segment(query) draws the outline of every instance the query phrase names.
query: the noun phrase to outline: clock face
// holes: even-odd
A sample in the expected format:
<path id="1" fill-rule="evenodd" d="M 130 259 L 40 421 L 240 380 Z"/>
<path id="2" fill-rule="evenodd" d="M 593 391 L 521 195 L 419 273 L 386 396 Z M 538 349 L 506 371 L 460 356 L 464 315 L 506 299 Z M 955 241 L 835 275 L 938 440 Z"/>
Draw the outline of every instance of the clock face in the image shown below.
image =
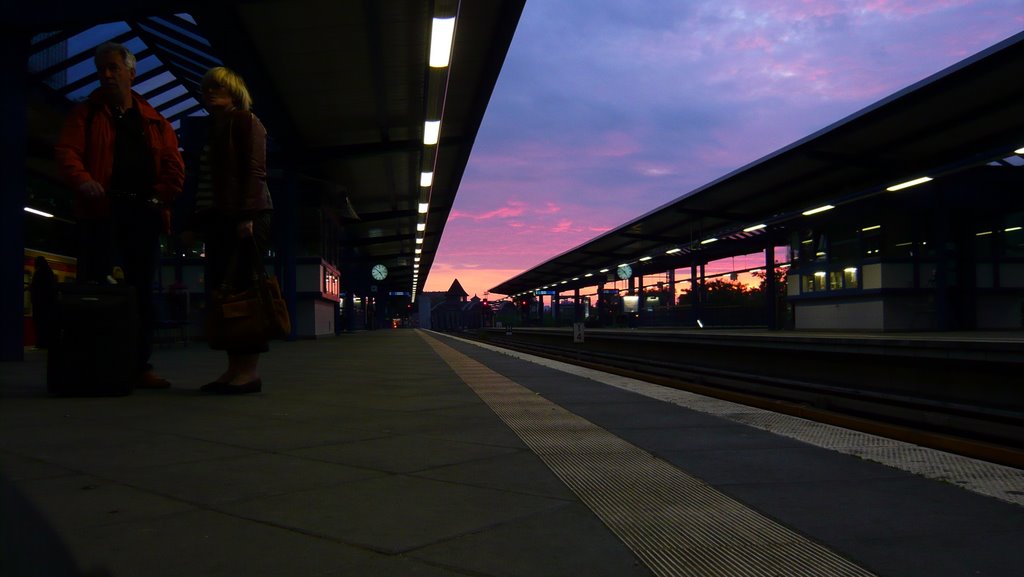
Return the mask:
<path id="1" fill-rule="evenodd" d="M 616 271 L 617 275 L 620 279 L 625 280 L 629 279 L 632 275 L 632 270 L 629 264 L 624 264 L 617 267 Z"/>
<path id="2" fill-rule="evenodd" d="M 377 264 L 372 267 L 371 272 L 372 277 L 376 280 L 381 280 L 385 279 L 388 273 L 388 269 L 384 265 L 380 264 Z"/>

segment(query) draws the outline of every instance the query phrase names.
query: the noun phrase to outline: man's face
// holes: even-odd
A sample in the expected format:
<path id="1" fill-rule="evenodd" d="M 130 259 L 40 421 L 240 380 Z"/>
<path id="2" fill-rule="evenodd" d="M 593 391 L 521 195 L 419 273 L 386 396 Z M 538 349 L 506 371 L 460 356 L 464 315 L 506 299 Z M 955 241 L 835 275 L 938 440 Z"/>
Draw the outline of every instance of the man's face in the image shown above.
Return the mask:
<path id="1" fill-rule="evenodd" d="M 115 98 L 119 97 L 126 98 L 130 93 L 132 82 L 135 76 L 135 70 L 127 67 L 121 55 L 116 52 L 107 52 L 98 56 L 95 61 L 101 86 L 109 97 Z"/>

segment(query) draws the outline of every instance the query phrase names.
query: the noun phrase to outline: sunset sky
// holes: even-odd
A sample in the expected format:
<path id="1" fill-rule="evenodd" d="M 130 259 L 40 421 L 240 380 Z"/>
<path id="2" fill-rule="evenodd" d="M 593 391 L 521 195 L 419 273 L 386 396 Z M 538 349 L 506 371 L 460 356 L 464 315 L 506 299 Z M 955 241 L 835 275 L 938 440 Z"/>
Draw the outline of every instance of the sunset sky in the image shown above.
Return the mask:
<path id="1" fill-rule="evenodd" d="M 1024 0 L 587 0 L 528 0 L 488 108 L 424 290 L 445 291 L 456 277 L 470 295 L 479 295 L 513 276 L 837 121 L 889 95 L 1024 30 Z"/>

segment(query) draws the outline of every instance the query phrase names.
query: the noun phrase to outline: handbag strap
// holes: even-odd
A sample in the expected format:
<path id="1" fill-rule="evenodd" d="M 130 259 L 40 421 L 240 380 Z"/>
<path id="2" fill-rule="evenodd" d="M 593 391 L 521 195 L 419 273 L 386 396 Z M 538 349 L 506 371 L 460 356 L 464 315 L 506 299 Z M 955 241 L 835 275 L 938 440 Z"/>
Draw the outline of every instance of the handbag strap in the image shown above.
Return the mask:
<path id="1" fill-rule="evenodd" d="M 264 297 L 264 282 L 268 277 L 263 261 L 254 236 L 249 236 L 248 238 L 237 243 L 228 260 L 221 285 L 221 291 L 231 291 L 233 287 L 231 283 L 235 277 L 241 251 L 251 252 L 249 260 L 252 266 L 252 275 L 250 279 L 260 295 Z"/>

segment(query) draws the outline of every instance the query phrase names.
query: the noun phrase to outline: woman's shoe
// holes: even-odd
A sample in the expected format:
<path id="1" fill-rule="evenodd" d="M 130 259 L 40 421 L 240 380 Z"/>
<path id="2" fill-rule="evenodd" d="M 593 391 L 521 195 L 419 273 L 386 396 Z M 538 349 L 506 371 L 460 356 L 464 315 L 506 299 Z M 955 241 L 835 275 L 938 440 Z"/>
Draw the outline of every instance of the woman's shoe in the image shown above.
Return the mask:
<path id="1" fill-rule="evenodd" d="M 214 392 L 218 394 L 238 394 L 257 393 L 262 391 L 262 380 L 258 378 L 242 384 L 236 385 L 228 383 L 222 383 Z"/>
<path id="2" fill-rule="evenodd" d="M 221 381 L 213 381 L 200 387 L 199 391 L 203 393 L 218 393 L 223 387 L 229 384 Z"/>

